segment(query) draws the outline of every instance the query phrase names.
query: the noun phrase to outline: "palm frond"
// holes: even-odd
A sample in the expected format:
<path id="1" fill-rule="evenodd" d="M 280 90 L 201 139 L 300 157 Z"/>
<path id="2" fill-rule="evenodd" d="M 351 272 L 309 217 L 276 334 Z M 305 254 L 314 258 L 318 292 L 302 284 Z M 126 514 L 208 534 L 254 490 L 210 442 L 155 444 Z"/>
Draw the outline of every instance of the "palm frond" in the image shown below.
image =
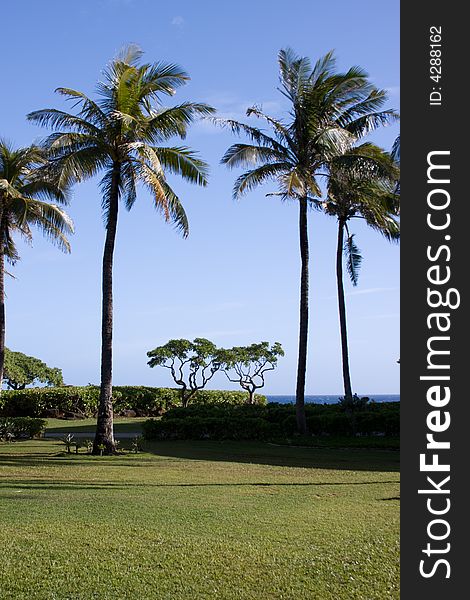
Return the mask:
<path id="1" fill-rule="evenodd" d="M 380 127 L 389 125 L 399 120 L 399 115 L 396 111 L 389 109 L 381 112 L 371 113 L 359 117 L 349 123 L 346 128 L 351 133 L 356 137 L 359 138 L 363 137 Z"/>
<path id="2" fill-rule="evenodd" d="M 73 105 L 74 107 L 78 105 L 81 107 L 79 114 L 83 119 L 100 127 L 101 128 L 106 128 L 109 124 L 107 116 L 101 109 L 98 104 L 81 91 L 59 86 L 55 91 L 61 95 L 65 96 L 66 98 L 75 102 Z"/>
<path id="3" fill-rule="evenodd" d="M 351 281 L 354 286 L 357 286 L 359 274 L 359 270 L 362 262 L 362 256 L 354 240 L 354 234 L 350 234 L 347 238 L 344 244 L 344 254 L 345 254 L 347 270 Z M 338 226 L 342 226 L 341 224 Z"/>
<path id="4" fill-rule="evenodd" d="M 269 164 L 260 166 L 244 173 L 237 178 L 234 184 L 233 191 L 233 198 L 236 199 L 263 183 L 270 179 L 275 179 L 284 174 L 290 170 L 291 165 L 287 163 L 271 163 Z"/>
<path id="5" fill-rule="evenodd" d="M 99 183 L 101 194 L 101 199 L 102 217 L 105 227 L 108 228 L 110 221 L 110 210 L 112 207 L 115 200 L 119 201 L 123 191 L 124 185 L 122 178 L 121 169 L 117 174 L 117 179 L 115 179 L 116 175 L 113 171 L 113 165 L 109 164 L 105 170 L 104 174 Z"/>
<path id="6" fill-rule="evenodd" d="M 278 61 L 280 72 L 280 77 L 282 88 L 282 93 L 291 100 L 295 102 L 297 97 L 301 96 L 304 90 L 309 85 L 309 79 L 312 73 L 312 69 L 310 61 L 307 57 L 298 57 L 292 49 L 288 48 L 280 51 L 278 55 Z"/>
<path id="7" fill-rule="evenodd" d="M 185 210 L 180 200 L 168 183 L 164 179 L 161 184 L 164 191 L 170 216 L 170 220 L 185 239 L 189 234 L 189 224 Z M 159 209 L 158 203 L 155 208 Z"/>
<path id="8" fill-rule="evenodd" d="M 254 145 L 238 143 L 231 146 L 222 157 L 221 162 L 231 168 L 242 166 L 247 166 L 257 164 L 264 164 L 275 161 L 286 161 L 286 155 L 268 146 Z"/>
<path id="9" fill-rule="evenodd" d="M 309 77 L 309 83 L 313 88 L 318 86 L 319 83 L 323 82 L 326 77 L 333 73 L 336 66 L 336 59 L 334 55 L 334 51 L 331 50 L 317 60 Z"/>
<path id="10" fill-rule="evenodd" d="M 247 136 L 252 141 L 259 145 L 266 146 L 278 151 L 279 152 L 284 154 L 286 151 L 285 147 L 274 138 L 265 134 L 259 129 L 237 121 L 230 119 L 213 118 L 211 119 L 213 123 L 219 126 L 230 129 L 232 133 L 239 136 L 243 134 Z"/>
<path id="11" fill-rule="evenodd" d="M 130 211 L 134 204 L 137 198 L 137 174 L 135 170 L 134 165 L 131 161 L 128 161 L 122 165 L 121 172 L 122 182 L 121 186 L 122 192 L 122 196 L 126 210 Z"/>
<path id="12" fill-rule="evenodd" d="M 103 152 L 102 148 L 96 146 L 82 147 L 75 150 L 72 148 L 63 147 L 59 149 L 54 147 L 53 162 L 53 168 L 57 170 L 59 179 L 60 185 L 67 187 L 76 182 L 80 182 L 94 176 L 102 169 L 110 166 L 111 159 L 107 153 Z"/>
<path id="13" fill-rule="evenodd" d="M 66 236 L 74 233 L 74 227 L 71 219 L 63 209 L 56 205 L 36 200 L 29 200 L 26 219 L 28 226 L 32 225 L 38 227 L 47 238 L 60 249 L 65 252 L 70 252 L 70 244 Z"/>
<path id="14" fill-rule="evenodd" d="M 202 186 L 206 186 L 208 181 L 208 167 L 207 163 L 200 159 L 197 154 L 188 147 L 179 146 L 177 147 L 154 147 L 153 149 L 163 168 L 174 174 L 179 175 L 185 180 Z"/>
<path id="15" fill-rule="evenodd" d="M 255 106 L 248 108 L 246 112 L 247 116 L 251 116 L 253 115 L 259 118 L 266 120 L 283 142 L 289 145 L 293 141 L 291 141 L 288 129 L 281 121 L 270 116 L 264 113 L 261 108 L 255 105 Z"/>
<path id="16" fill-rule="evenodd" d="M 345 186 L 350 186 L 362 181 L 366 184 L 372 180 L 377 181 L 392 182 L 397 179 L 399 175 L 399 171 L 398 167 L 389 154 L 374 144 L 368 142 L 352 147 L 342 154 L 333 158 L 330 165 L 330 170 L 334 179 L 343 179 Z"/>
<path id="17" fill-rule="evenodd" d="M 400 161 L 400 135 L 398 135 L 394 142 L 391 153 L 392 157 L 395 161 L 399 163 Z"/>
<path id="18" fill-rule="evenodd" d="M 34 111 L 27 115 L 27 119 L 40 126 L 46 127 L 50 127 L 54 129 L 60 129 L 65 128 L 71 131 L 75 131 L 81 133 L 87 133 L 93 135 L 99 133 L 99 129 L 92 123 L 78 116 L 73 115 L 63 111 L 51 108 Z"/>
<path id="19" fill-rule="evenodd" d="M 60 174 L 49 165 L 47 165 L 36 170 L 30 180 L 21 187 L 21 194 L 27 197 L 33 197 L 45 201 L 58 202 L 62 204 L 68 204 L 70 198 L 69 191 L 66 187 L 60 185 Z"/>
<path id="20" fill-rule="evenodd" d="M 172 137 L 177 136 L 183 139 L 186 137 L 188 126 L 194 122 L 197 118 L 206 118 L 214 113 L 214 109 L 208 105 L 203 103 L 196 103 L 186 102 L 170 108 L 166 108 L 152 114 L 147 123 L 143 128 L 142 135 L 146 141 L 154 144 L 169 140 Z"/>
<path id="21" fill-rule="evenodd" d="M 7 261 L 10 265 L 14 266 L 20 258 L 19 254 L 13 239 L 11 230 L 7 227 L 4 231 L 1 241 L 3 250 L 3 254 Z"/>
<path id="22" fill-rule="evenodd" d="M 339 155 L 344 153 L 351 148 L 354 143 L 355 139 L 353 135 L 345 129 L 335 126 L 331 126 L 320 130 L 314 140 L 316 152 L 318 154 L 322 157 L 324 162 L 330 160 Z"/>
<path id="23" fill-rule="evenodd" d="M 141 98 L 158 98 L 158 94 L 173 95 L 177 88 L 185 84 L 190 78 L 188 74 L 179 66 L 171 63 L 158 62 L 149 66 L 144 70 L 141 82 Z"/>

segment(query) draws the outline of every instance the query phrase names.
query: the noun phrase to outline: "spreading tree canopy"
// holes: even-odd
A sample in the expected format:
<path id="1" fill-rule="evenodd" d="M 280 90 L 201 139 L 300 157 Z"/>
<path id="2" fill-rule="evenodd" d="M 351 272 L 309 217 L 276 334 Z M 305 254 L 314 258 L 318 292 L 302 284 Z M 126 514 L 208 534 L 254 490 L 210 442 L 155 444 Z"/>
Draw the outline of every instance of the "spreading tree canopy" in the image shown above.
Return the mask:
<path id="1" fill-rule="evenodd" d="M 50 386 L 59 386 L 63 385 L 63 378 L 61 369 L 49 366 L 38 358 L 26 355 L 20 352 L 14 352 L 5 347 L 4 381 L 9 388 L 16 390 L 24 389 L 27 385 L 36 385 L 40 383 Z"/>
<path id="2" fill-rule="evenodd" d="M 185 339 L 172 339 L 165 344 L 150 351 L 146 355 L 151 359 L 147 362 L 150 367 L 161 366 L 169 369 L 174 382 L 181 387 L 181 398 L 182 404 L 185 408 L 198 391 L 204 388 L 220 368 L 219 350 L 212 342 L 204 338 L 196 338 L 192 341 Z"/>
<path id="3" fill-rule="evenodd" d="M 230 381 L 238 383 L 242 389 L 248 392 L 249 396 L 249 403 L 253 405 L 256 390 L 265 386 L 265 372 L 276 369 L 278 358 L 285 355 L 280 343 L 277 342 L 270 346 L 269 342 L 264 341 L 259 343 L 254 343 L 248 346 L 240 346 L 222 350 L 218 354 L 222 365 L 221 367 Z"/>

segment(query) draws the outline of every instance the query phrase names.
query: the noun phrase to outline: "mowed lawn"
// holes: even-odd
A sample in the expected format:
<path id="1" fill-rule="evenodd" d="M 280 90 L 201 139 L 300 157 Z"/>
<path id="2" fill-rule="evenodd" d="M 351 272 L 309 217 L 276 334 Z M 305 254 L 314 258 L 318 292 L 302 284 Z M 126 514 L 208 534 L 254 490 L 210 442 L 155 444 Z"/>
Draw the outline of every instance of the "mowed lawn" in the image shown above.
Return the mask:
<path id="1" fill-rule="evenodd" d="M 223 442 L 162 442 L 147 444 L 145 453 L 106 457 L 64 455 L 64 446 L 56 440 L 32 440 L 0 445 L 0 548 L 0 599 L 5 600 L 144 600 L 217 599 L 226 600 L 378 599 L 399 598 L 399 467 L 397 451 L 374 449 L 332 449 L 282 447 L 263 443 Z"/>
<path id="2" fill-rule="evenodd" d="M 90 438 L 94 437 L 96 426 L 96 418 L 90 418 L 74 420 L 54 419 L 46 419 L 47 422 L 46 433 L 56 433 L 87 434 Z M 141 434 L 141 424 L 149 418 L 147 417 L 136 417 L 132 418 L 118 417 L 114 419 L 114 431 L 117 436 L 121 433 L 134 433 Z"/>

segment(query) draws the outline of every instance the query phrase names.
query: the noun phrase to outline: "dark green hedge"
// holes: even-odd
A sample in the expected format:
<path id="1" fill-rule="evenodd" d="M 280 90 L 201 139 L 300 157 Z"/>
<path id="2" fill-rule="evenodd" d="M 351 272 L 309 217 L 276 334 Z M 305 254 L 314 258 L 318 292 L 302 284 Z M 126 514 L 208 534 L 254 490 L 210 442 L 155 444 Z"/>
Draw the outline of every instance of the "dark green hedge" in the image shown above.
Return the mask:
<path id="1" fill-rule="evenodd" d="M 46 421 L 42 419 L 26 417 L 0 417 L 0 439 L 8 441 L 12 439 L 24 437 L 34 438 L 40 435 L 44 432 L 46 425 Z"/>
<path id="2" fill-rule="evenodd" d="M 99 388 L 95 386 L 78 387 L 68 386 L 66 387 L 55 387 L 33 388 L 15 391 L 11 390 L 2 392 L 0 399 L 0 416 L 27 416 L 36 417 L 51 416 L 55 412 L 61 415 L 69 413 L 85 416 L 93 416 L 96 412 L 99 396 Z M 113 390 L 115 415 L 127 410 L 134 410 L 138 416 L 155 416 L 161 414 L 173 406 L 177 406 L 181 403 L 178 389 L 137 386 L 115 386 Z M 247 403 L 248 394 L 240 391 L 210 390 L 200 390 L 191 401 L 198 405 L 229 404 L 234 405 Z M 259 403 L 266 403 L 266 398 L 260 395 L 256 397 Z"/>
<path id="3" fill-rule="evenodd" d="M 151 419 L 143 423 L 143 432 L 146 439 L 242 439 L 265 440 L 293 436 L 296 432 L 296 424 L 295 409 L 292 405 L 272 404 L 261 406 L 240 405 L 236 406 L 191 406 L 185 409 L 177 407 L 170 410 L 159 419 Z M 306 405 L 307 421 L 309 432 L 314 435 L 350 436 L 355 435 L 376 435 L 399 436 L 399 403 L 371 403 L 361 410 L 353 413 L 347 412 L 339 405 L 322 405 L 310 404 Z"/>

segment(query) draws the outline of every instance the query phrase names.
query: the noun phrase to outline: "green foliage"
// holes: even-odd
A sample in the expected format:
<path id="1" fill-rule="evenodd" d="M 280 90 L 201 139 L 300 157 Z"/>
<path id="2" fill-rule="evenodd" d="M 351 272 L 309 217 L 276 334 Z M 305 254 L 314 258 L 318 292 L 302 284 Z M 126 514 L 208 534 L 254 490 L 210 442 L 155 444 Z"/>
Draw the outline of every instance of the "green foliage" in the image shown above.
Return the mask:
<path id="1" fill-rule="evenodd" d="M 99 388 L 95 386 L 42 388 L 29 388 L 22 390 L 5 390 L 0 398 L 0 414 L 6 416 L 29 416 L 33 417 L 50 416 L 60 416 L 68 413 L 72 413 L 90 417 L 95 415 L 99 399 Z M 181 405 L 180 391 L 176 389 L 139 386 L 117 386 L 113 388 L 114 409 L 117 414 L 127 410 L 133 410 L 139 416 L 156 416 L 174 406 Z M 198 390 L 191 401 L 195 404 L 242 404 L 248 402 L 248 396 L 245 392 L 222 390 Z M 266 397 L 257 395 L 257 402 L 266 404 Z"/>
<path id="2" fill-rule="evenodd" d="M 322 205 L 326 214 L 336 217 L 339 227 L 346 228 L 347 238 L 343 248 L 348 272 L 353 285 L 357 285 L 359 268 L 363 258 L 354 240 L 354 235 L 349 232 L 349 223 L 351 219 L 362 219 L 373 229 L 390 241 L 398 241 L 400 229 L 397 218 L 399 214 L 399 196 L 396 192 L 396 182 L 399 177 L 399 168 L 391 155 L 372 143 L 367 142 L 347 149 L 344 153 L 333 158 L 330 162 L 327 196 Z"/>
<path id="3" fill-rule="evenodd" d="M 290 437 L 296 433 L 295 407 L 291 405 L 270 403 L 266 405 L 210 406 L 193 405 L 185 409 L 174 408 L 164 414 L 162 418 L 145 421 L 142 426 L 145 439 L 200 439 L 265 440 Z M 321 435 L 349 436 L 356 435 L 381 435 L 394 436 L 399 434 L 399 403 L 372 403 L 356 411 L 353 415 L 346 413 L 342 404 L 328 405 L 307 404 L 306 409 L 308 429 L 312 435 Z"/>
<path id="4" fill-rule="evenodd" d="M 66 236 L 73 232 L 73 224 L 66 212 L 50 200 L 63 204 L 67 202 L 66 188 L 56 175 L 48 166 L 49 155 L 45 150 L 35 146 L 16 149 L 4 140 L 0 139 L 0 195 L 2 214 L 2 252 L 9 263 L 14 264 L 19 258 L 14 236 L 18 235 L 28 242 L 32 240 L 32 228 L 38 228 L 63 251 L 70 252 L 70 246 Z"/>
<path id="5" fill-rule="evenodd" d="M 266 371 L 274 370 L 277 365 L 278 358 L 285 355 L 280 343 L 276 342 L 270 347 L 269 342 L 264 341 L 241 347 L 233 347 L 229 349 L 220 349 L 217 354 L 223 370 L 230 381 L 239 383 L 240 386 L 249 393 L 250 403 L 253 403 L 256 390 L 262 388 L 265 383 L 264 375 Z"/>
<path id="6" fill-rule="evenodd" d="M 344 396 L 340 398 L 338 403 L 341 408 L 347 412 L 351 412 L 358 411 L 366 409 L 367 406 L 370 400 L 368 397 L 359 397 L 356 393 L 351 397 Z"/>
<path id="7" fill-rule="evenodd" d="M 187 181 L 205 186 L 207 182 L 207 165 L 190 148 L 178 146 L 162 146 L 172 137 L 184 138 L 191 123 L 198 118 L 213 114 L 213 109 L 206 104 L 186 102 L 167 108 L 162 105 L 162 96 L 172 96 L 190 77 L 177 65 L 158 62 L 152 64 L 141 62 L 143 52 L 135 46 L 128 46 L 110 63 L 103 73 L 103 80 L 97 84 L 97 99 L 88 98 L 83 92 L 67 88 L 57 88 L 57 92 L 74 103 L 75 114 L 49 108 L 30 113 L 27 118 L 39 125 L 49 127 L 55 131 L 45 141 L 62 181 L 72 184 L 90 178 L 101 172 L 102 205 L 106 223 L 109 217 L 117 175 L 118 181 L 118 194 L 128 211 L 135 203 L 139 182 L 150 192 L 156 209 L 170 222 L 186 236 L 189 229 L 186 215 L 181 202 L 166 178 L 166 173 L 177 174 Z"/>
<path id="8" fill-rule="evenodd" d="M 73 435 L 74 434 L 69 433 L 62 436 L 61 440 L 64 444 L 66 447 L 67 453 L 70 454 L 72 446 L 75 445 L 75 441 L 76 441 Z"/>
<path id="9" fill-rule="evenodd" d="M 205 439 L 222 440 L 226 439 L 239 440 L 264 440 L 278 437 L 281 433 L 279 427 L 266 421 L 265 419 L 254 416 L 250 417 L 239 417 L 232 415 L 217 414 L 213 416 L 186 416 L 159 420 L 148 420 L 142 424 L 143 435 L 147 440 L 158 439 Z"/>
<path id="10" fill-rule="evenodd" d="M 97 406 L 99 395 L 99 389 L 93 386 L 71 387 L 43 388 L 29 388 L 22 390 L 10 390 L 3 392 L 0 401 L 0 414 L 7 416 L 30 416 L 35 417 L 46 416 L 49 411 L 55 411 L 59 414 L 70 412 L 86 415 L 93 415 Z"/>
<path id="11" fill-rule="evenodd" d="M 5 347 L 4 380 L 9 387 L 16 390 L 23 389 L 27 386 L 43 383 L 49 386 L 62 386 L 63 382 L 62 371 L 58 368 L 52 368 L 37 358 L 26 355 L 20 352 L 14 352 Z"/>
<path id="12" fill-rule="evenodd" d="M 360 266 L 362 262 L 362 256 L 359 249 L 356 244 L 354 240 L 354 234 L 350 234 L 347 238 L 344 245 L 344 252 L 346 259 L 346 263 L 347 269 L 350 279 L 354 286 L 356 286 L 358 282 L 359 272 Z"/>
<path id="13" fill-rule="evenodd" d="M 278 196 L 285 199 L 292 198 L 308 202 L 317 207 L 321 192 L 317 178 L 322 169 L 328 166 L 331 160 L 351 148 L 357 139 L 379 126 L 397 119 L 397 114 L 392 110 L 381 110 L 387 98 L 386 91 L 377 89 L 369 82 L 367 73 L 358 67 L 352 67 L 346 72 L 337 72 L 335 57 L 331 51 L 312 65 L 308 58 L 296 56 L 290 48 L 279 51 L 278 60 L 280 71 L 281 93 L 288 99 L 291 109 L 285 121 L 274 118 L 266 114 L 257 106 L 249 108 L 247 114 L 264 120 L 272 130 L 272 136 L 267 135 L 259 129 L 231 120 L 219 121 L 237 135 L 244 134 L 253 144 L 240 143 L 232 145 L 221 159 L 228 167 L 249 167 L 234 183 L 233 196 L 238 197 L 271 179 L 278 183 Z"/>
<path id="14" fill-rule="evenodd" d="M 85 447 L 87 451 L 87 452 L 91 454 L 93 447 L 93 440 L 89 439 L 85 439 L 82 443 L 83 447 Z"/>
<path id="15" fill-rule="evenodd" d="M 198 390 L 202 390 L 220 368 L 219 350 L 212 342 L 204 338 L 195 338 L 192 342 L 186 339 L 172 339 L 165 344 L 148 352 L 147 356 L 151 359 L 147 362 L 150 367 L 159 366 L 169 369 L 174 382 L 181 388 L 181 401 L 184 407 L 193 399 Z"/>
<path id="16" fill-rule="evenodd" d="M 137 454 L 143 450 L 142 445 L 144 441 L 144 437 L 139 435 L 134 437 L 131 442 L 131 451 Z"/>
<path id="17" fill-rule="evenodd" d="M 26 417 L 0 417 L 0 439 L 8 441 L 12 439 L 24 437 L 34 438 L 40 435 L 44 432 L 46 425 L 46 421 L 42 419 Z"/>

